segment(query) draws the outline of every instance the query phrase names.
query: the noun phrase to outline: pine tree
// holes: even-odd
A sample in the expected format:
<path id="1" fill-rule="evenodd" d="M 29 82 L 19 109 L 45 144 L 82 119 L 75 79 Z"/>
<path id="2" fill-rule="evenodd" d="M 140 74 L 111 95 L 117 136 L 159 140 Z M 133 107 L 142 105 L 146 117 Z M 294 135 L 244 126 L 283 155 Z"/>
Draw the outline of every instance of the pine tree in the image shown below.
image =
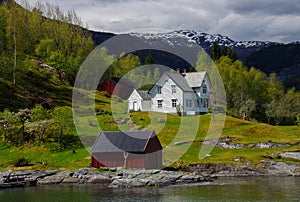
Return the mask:
<path id="1" fill-rule="evenodd" d="M 212 47 L 211 54 L 211 58 L 214 60 L 218 60 L 221 56 L 221 49 L 219 45 L 215 42 L 214 42 Z"/>
<path id="2" fill-rule="evenodd" d="M 145 65 L 154 64 L 154 60 L 153 59 L 151 50 L 150 49 L 146 57 L 145 61 Z"/>

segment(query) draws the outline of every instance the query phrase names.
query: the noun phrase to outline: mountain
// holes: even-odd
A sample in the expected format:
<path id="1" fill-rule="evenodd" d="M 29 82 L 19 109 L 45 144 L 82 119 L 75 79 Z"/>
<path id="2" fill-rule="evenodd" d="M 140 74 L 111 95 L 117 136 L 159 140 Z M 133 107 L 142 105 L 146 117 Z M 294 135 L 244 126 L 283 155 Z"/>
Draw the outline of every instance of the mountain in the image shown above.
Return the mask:
<path id="1" fill-rule="evenodd" d="M 277 44 L 264 48 L 250 54 L 250 55 L 244 63 L 248 66 L 253 66 L 259 69 L 268 74 L 275 72 L 278 76 L 280 80 L 282 80 L 287 88 L 294 87 L 298 90 L 300 90 L 300 42 L 285 44 Z"/>
<path id="2" fill-rule="evenodd" d="M 187 47 L 191 46 L 200 45 L 206 52 L 210 53 L 213 43 L 216 43 L 223 47 L 226 46 L 235 51 L 237 55 L 240 60 L 245 61 L 248 56 L 252 53 L 261 49 L 277 43 L 272 42 L 256 41 L 235 41 L 228 37 L 217 34 L 214 35 L 198 31 L 188 30 L 180 30 L 172 32 L 164 33 L 159 33 L 155 34 L 151 33 L 129 33 L 129 35 L 140 38 L 149 44 L 156 44 L 163 43 L 164 45 L 175 46 L 179 47 L 182 46 Z M 96 32 L 92 32 L 92 34 L 96 44 L 99 44 L 103 42 L 103 38 L 108 36 L 112 38 L 113 34 L 105 33 L 102 37 L 98 38 L 101 34 Z"/>

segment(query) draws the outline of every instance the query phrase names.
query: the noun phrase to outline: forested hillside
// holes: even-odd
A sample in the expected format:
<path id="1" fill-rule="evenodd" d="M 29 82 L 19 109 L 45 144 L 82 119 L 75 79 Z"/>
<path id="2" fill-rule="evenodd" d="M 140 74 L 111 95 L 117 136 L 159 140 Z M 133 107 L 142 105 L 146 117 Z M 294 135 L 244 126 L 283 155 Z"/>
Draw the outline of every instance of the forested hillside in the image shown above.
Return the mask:
<path id="1" fill-rule="evenodd" d="M 0 97 L 5 98 L 0 101 L 0 109 L 8 108 L 13 110 L 22 107 L 32 106 L 37 102 L 42 102 L 48 99 L 54 100 L 54 102 L 60 102 L 59 100 L 64 99 L 68 100 L 67 97 L 59 97 L 62 91 L 66 92 L 69 85 L 73 83 L 78 69 L 86 57 L 94 47 L 93 41 L 88 31 L 82 28 L 82 24 L 79 17 L 72 11 L 64 13 L 57 7 L 46 4 L 37 3 L 37 7 L 32 8 L 28 6 L 28 11 L 14 2 L 8 3 L 5 0 L 0 8 L 0 82 L 1 88 Z"/>
<path id="2" fill-rule="evenodd" d="M 300 90 L 300 45 L 299 41 L 294 43 L 286 44 L 280 44 L 269 46 L 271 47 L 264 48 L 256 52 L 254 52 L 248 57 L 246 61 L 246 65 L 250 66 L 254 66 L 258 68 L 264 72 L 268 74 L 273 72 L 277 74 L 284 83 L 287 88 L 294 87 L 298 90 Z"/>

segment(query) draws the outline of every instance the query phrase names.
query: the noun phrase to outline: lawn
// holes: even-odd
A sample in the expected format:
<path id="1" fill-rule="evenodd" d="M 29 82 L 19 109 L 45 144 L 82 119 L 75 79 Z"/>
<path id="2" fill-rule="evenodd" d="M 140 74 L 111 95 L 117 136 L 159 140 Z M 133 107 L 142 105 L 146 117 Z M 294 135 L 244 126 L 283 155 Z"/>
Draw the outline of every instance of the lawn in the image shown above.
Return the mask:
<path id="1" fill-rule="evenodd" d="M 82 127 L 80 137 L 83 141 L 87 137 L 91 137 L 95 138 L 101 131 L 136 130 L 136 129 L 143 130 L 148 129 L 155 130 L 164 149 L 163 153 L 164 155 L 163 159 L 165 165 L 176 162 L 185 165 L 197 163 L 222 163 L 235 164 L 258 165 L 261 160 L 271 159 L 296 163 L 300 161 L 290 160 L 284 160 L 280 158 L 279 154 L 284 151 L 296 151 L 300 150 L 300 146 L 294 146 L 271 149 L 255 149 L 245 147 L 241 149 L 227 149 L 215 147 L 203 146 L 201 142 L 206 139 L 212 139 L 220 137 L 229 137 L 236 143 L 246 144 L 261 142 L 267 142 L 286 143 L 293 144 L 300 143 L 300 126 L 272 126 L 267 124 L 250 122 L 228 116 L 224 117 L 219 115 L 212 118 L 209 114 L 197 116 L 180 117 L 176 115 L 147 112 L 133 112 L 128 114 L 126 110 L 126 102 L 114 98 L 112 99 L 105 94 L 96 93 L 95 106 L 96 111 L 105 110 L 107 113 L 100 115 L 88 117 L 78 117 L 77 121 Z M 90 165 L 90 158 L 89 149 L 81 148 L 77 148 L 75 153 L 70 149 L 60 151 L 54 150 L 51 144 L 43 144 L 38 146 L 24 145 L 21 147 L 11 147 L 0 141 L 0 169 L 4 170 L 9 169 L 65 169 L 72 170 Z M 30 160 L 31 166 L 18 168 L 13 166 L 14 162 L 23 157 Z M 76 110 L 81 110 L 85 108 L 92 107 L 87 105 Z M 87 145 L 91 146 L 93 142 L 90 141 Z M 221 121 L 225 118 L 225 122 Z M 199 152 L 201 155 L 199 159 Z"/>

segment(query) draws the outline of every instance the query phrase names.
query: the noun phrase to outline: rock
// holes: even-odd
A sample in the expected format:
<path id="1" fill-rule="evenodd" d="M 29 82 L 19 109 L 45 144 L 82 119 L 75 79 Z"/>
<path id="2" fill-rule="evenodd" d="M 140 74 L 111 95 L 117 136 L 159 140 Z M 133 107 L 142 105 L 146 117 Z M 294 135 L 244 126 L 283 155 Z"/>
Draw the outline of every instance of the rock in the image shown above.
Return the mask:
<path id="1" fill-rule="evenodd" d="M 109 186 L 109 188 L 116 188 L 121 187 L 125 188 L 130 187 L 130 183 L 131 183 L 135 180 L 133 179 L 115 179 Z"/>
<path id="2" fill-rule="evenodd" d="M 298 160 L 300 160 L 300 152 L 286 152 L 282 153 L 279 155 L 285 158 L 290 158 Z"/>
<path id="3" fill-rule="evenodd" d="M 30 171 L 32 170 L 12 172 L 10 171 L 0 173 L 0 188 L 22 186 L 42 185 L 59 184 L 77 184 L 88 183 L 109 185 L 109 187 L 131 187 L 154 186 L 166 186 L 176 184 L 184 184 L 200 182 L 205 180 L 203 176 L 196 173 L 177 172 L 173 171 L 155 170 L 135 169 L 137 170 L 122 170 L 119 172 L 113 172 L 109 171 L 101 172 L 95 171 L 91 168 L 83 168 L 77 170 L 73 172 L 57 172 L 56 170 L 42 171 Z M 15 181 L 19 179 L 23 181 Z"/>
<path id="4" fill-rule="evenodd" d="M 34 179 L 35 180 L 43 178 L 49 176 L 55 175 L 57 172 L 56 170 L 46 170 L 44 171 L 36 171 L 32 174 L 31 179 Z"/>
<path id="5" fill-rule="evenodd" d="M 58 173 L 55 175 L 48 176 L 44 178 L 40 179 L 38 179 L 37 184 L 40 185 L 58 184 L 60 184 L 64 179 L 69 177 L 70 176 L 70 172 L 60 172 L 62 173 Z"/>
<path id="6" fill-rule="evenodd" d="M 61 182 L 61 183 L 68 184 L 75 184 L 76 182 L 76 184 L 80 183 L 84 182 L 83 181 L 77 178 L 69 177 L 64 178 Z"/>
<path id="7" fill-rule="evenodd" d="M 87 183 L 99 184 L 100 183 L 110 183 L 112 182 L 112 178 L 107 176 L 97 175 L 95 175 L 92 177 L 88 180 L 87 179 Z"/>
<path id="8" fill-rule="evenodd" d="M 203 141 L 202 144 L 214 146 L 221 147 L 227 149 L 240 149 L 244 147 L 244 145 L 242 144 L 234 144 L 231 138 L 227 137 L 225 138 L 224 138 L 208 140 Z"/>
<path id="9" fill-rule="evenodd" d="M 117 170 L 117 168 L 110 168 L 109 171 L 112 172 L 116 172 Z"/>
<path id="10" fill-rule="evenodd" d="M 76 178 L 82 178 L 83 175 L 87 175 L 90 170 L 90 168 L 82 168 L 80 169 L 79 169 L 73 172 L 75 173 L 72 173 L 72 176 Z"/>
<path id="11" fill-rule="evenodd" d="M 259 142 L 261 143 L 257 143 L 254 148 L 260 148 L 258 149 L 267 148 L 272 148 L 272 147 L 274 143 L 268 142 Z"/>
<path id="12" fill-rule="evenodd" d="M 200 174 L 206 177 L 212 177 L 212 176 L 216 177 L 223 176 L 221 177 L 234 176 L 260 176 L 265 174 L 266 172 L 265 170 L 258 168 L 253 168 L 246 166 L 233 165 L 219 164 L 196 164 L 198 165 L 193 165 L 186 169 L 185 170 L 189 172 L 195 172 Z"/>
<path id="13" fill-rule="evenodd" d="M 269 174 L 276 175 L 293 175 L 295 173 L 299 170 L 300 170 L 300 166 L 291 164 L 289 164 L 282 162 L 278 162 L 270 161 L 266 163 L 265 162 L 265 166 L 268 171 Z"/>
<path id="14" fill-rule="evenodd" d="M 104 115 L 109 114 L 109 112 L 105 110 L 101 109 L 97 109 L 96 111 L 96 115 Z"/>
<path id="15" fill-rule="evenodd" d="M 53 175 L 55 176 L 51 176 L 41 179 L 40 178 L 37 182 L 38 185 L 44 185 L 55 184 L 59 184 L 63 181 L 65 177 L 63 176 L 59 176 Z"/>

